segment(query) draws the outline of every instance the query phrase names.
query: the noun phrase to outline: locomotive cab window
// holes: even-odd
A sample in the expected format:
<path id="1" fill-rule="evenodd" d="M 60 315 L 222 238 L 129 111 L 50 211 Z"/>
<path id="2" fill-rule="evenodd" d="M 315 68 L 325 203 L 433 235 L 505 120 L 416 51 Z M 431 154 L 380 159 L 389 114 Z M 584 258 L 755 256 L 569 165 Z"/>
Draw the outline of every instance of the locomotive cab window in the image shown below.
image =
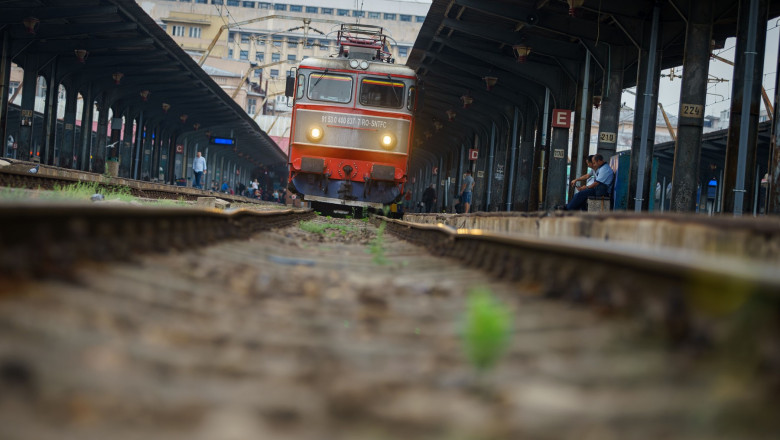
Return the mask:
<path id="1" fill-rule="evenodd" d="M 360 98 L 361 105 L 370 106 L 392 108 L 400 108 L 403 106 L 404 94 L 404 83 L 399 81 L 395 81 L 385 78 L 366 78 L 361 81 Z"/>
<path id="2" fill-rule="evenodd" d="M 312 100 L 342 103 L 347 103 L 351 101 L 351 97 L 353 78 L 349 76 L 329 73 L 325 72 L 312 72 L 309 77 L 308 98 Z"/>
<path id="3" fill-rule="evenodd" d="M 296 94 L 295 98 L 297 99 L 301 99 L 303 97 L 305 85 L 305 75 L 301 74 L 298 75 L 297 86 Z"/>

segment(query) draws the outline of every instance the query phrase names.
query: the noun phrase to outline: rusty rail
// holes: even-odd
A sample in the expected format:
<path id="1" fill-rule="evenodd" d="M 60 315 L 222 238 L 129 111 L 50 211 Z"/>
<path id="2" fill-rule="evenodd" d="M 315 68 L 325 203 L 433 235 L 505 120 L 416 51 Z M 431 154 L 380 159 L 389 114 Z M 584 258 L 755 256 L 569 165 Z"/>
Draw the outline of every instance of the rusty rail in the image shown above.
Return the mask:
<path id="1" fill-rule="evenodd" d="M 125 260 L 138 253 L 192 249 L 222 240 L 245 238 L 256 232 L 276 227 L 283 227 L 315 215 L 311 210 L 289 210 L 259 212 L 242 209 L 223 211 L 188 208 L 154 208 L 83 205 L 53 205 L 5 204 L 0 211 L 0 277 L 24 278 L 48 276 L 67 276 L 80 261 L 106 261 Z"/>

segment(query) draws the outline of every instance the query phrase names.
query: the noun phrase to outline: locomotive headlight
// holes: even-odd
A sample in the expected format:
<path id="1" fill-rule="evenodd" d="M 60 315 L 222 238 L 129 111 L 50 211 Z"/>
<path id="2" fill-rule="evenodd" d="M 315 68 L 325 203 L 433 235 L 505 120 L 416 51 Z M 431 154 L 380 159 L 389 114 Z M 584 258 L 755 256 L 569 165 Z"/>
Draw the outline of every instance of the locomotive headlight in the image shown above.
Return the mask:
<path id="1" fill-rule="evenodd" d="M 387 133 L 380 136 L 380 146 L 386 150 L 390 150 L 394 148 L 396 143 L 396 139 L 394 135 L 390 133 Z"/>
<path id="2" fill-rule="evenodd" d="M 359 60 L 355 59 L 351 59 L 349 62 L 349 66 L 353 69 L 357 69 L 359 66 Z"/>
<path id="3" fill-rule="evenodd" d="M 368 61 L 364 60 L 359 63 L 359 67 L 363 70 L 364 70 L 368 69 L 369 65 Z"/>
<path id="4" fill-rule="evenodd" d="M 324 132 L 322 128 L 318 126 L 312 126 L 307 132 L 307 137 L 310 141 L 315 142 L 317 142 L 321 140 L 324 134 Z"/>

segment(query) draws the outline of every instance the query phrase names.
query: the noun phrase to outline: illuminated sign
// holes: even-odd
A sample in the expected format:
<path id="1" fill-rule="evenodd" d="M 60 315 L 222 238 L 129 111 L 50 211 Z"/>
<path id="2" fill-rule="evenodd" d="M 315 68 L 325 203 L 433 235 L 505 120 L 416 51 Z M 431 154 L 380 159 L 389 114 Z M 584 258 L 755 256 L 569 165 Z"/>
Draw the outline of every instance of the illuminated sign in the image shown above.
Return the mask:
<path id="1" fill-rule="evenodd" d="M 211 137 L 210 141 L 212 144 L 221 145 L 231 145 L 229 146 L 235 145 L 235 139 L 231 138 Z"/>

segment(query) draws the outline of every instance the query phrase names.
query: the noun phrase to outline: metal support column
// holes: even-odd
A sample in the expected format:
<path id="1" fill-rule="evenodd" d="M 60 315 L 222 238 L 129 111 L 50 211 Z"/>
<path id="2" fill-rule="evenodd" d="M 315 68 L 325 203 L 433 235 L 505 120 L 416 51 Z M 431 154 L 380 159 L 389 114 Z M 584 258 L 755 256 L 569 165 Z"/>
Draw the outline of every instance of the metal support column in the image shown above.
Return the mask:
<path id="1" fill-rule="evenodd" d="M 11 38 L 10 33 L 7 29 L 2 32 L 2 45 L 0 48 L 0 157 L 10 155 L 12 145 L 8 145 L 7 126 L 9 91 L 10 85 L 11 59 L 12 55 L 11 48 Z"/>
<path id="2" fill-rule="evenodd" d="M 631 153 L 631 165 L 630 169 L 628 209 L 636 211 L 648 210 L 650 195 L 650 180 L 655 132 L 655 126 L 660 74 L 659 51 L 660 29 L 660 5 L 657 1 L 654 8 L 649 34 L 642 45 L 648 44 L 647 50 L 643 48 L 640 53 L 639 78 L 637 85 L 636 112 Z"/>
<path id="3" fill-rule="evenodd" d="M 84 171 L 91 171 L 92 137 L 92 127 L 94 104 L 94 99 L 92 91 L 92 85 L 88 84 L 82 94 L 83 100 L 82 104 L 81 133 L 80 132 L 81 141 L 78 150 L 79 152 L 77 169 Z"/>
<path id="4" fill-rule="evenodd" d="M 778 136 L 780 136 L 780 116 L 777 111 L 780 107 L 780 75 L 776 75 L 775 99 L 773 119 L 771 141 L 771 147 L 769 156 L 767 189 L 766 198 L 766 214 L 780 214 L 780 145 L 778 142 Z M 780 71 L 780 46 L 779 44 L 778 54 L 777 71 Z"/>
<path id="5" fill-rule="evenodd" d="M 589 154 L 590 140 L 590 134 L 592 111 L 592 100 L 591 73 L 591 57 L 590 52 L 586 52 L 585 63 L 583 70 L 580 100 L 581 105 L 577 112 L 578 120 L 577 143 L 577 150 L 576 161 L 573 161 L 573 170 L 572 179 L 584 174 L 585 164 L 585 157 Z"/>
<path id="6" fill-rule="evenodd" d="M 35 98 L 38 80 L 37 59 L 31 57 L 27 57 L 24 70 L 20 122 L 20 131 L 16 153 L 16 158 L 26 160 L 31 160 L 34 146 L 33 141 L 33 132 L 34 114 Z"/>
<path id="7" fill-rule="evenodd" d="M 57 78 L 57 61 L 53 60 L 50 65 L 48 76 L 48 80 L 44 114 L 43 137 L 43 141 L 41 145 L 41 154 L 40 159 L 43 164 L 55 165 L 56 127 L 57 129 L 57 114 L 59 94 L 59 78 Z"/>
<path id="8" fill-rule="evenodd" d="M 552 130 L 551 143 L 547 160 L 546 187 L 546 192 L 545 209 L 551 209 L 565 204 L 565 194 L 567 186 L 566 179 L 567 152 L 569 143 L 569 127 L 563 128 L 554 127 Z"/>
<path id="9" fill-rule="evenodd" d="M 106 136 L 108 129 L 108 119 L 109 107 L 106 95 L 104 93 L 97 99 L 98 115 L 98 119 L 96 139 L 95 144 L 92 161 L 92 171 L 99 174 L 102 174 L 106 172 L 106 168 L 105 164 L 106 160 Z"/>
<path id="10" fill-rule="evenodd" d="M 442 178 L 445 174 L 443 170 L 443 158 L 441 155 L 439 158 L 437 173 L 435 177 L 434 177 L 437 189 L 436 192 L 437 195 L 436 212 L 442 212 L 446 208 L 445 199 L 446 201 L 444 183 Z"/>
<path id="11" fill-rule="evenodd" d="M 495 122 L 492 122 L 490 138 L 489 156 L 488 157 L 486 175 L 486 184 L 484 206 L 484 210 L 489 212 L 491 210 L 492 192 L 492 185 L 494 170 L 496 135 L 497 128 Z"/>
<path id="12" fill-rule="evenodd" d="M 59 166 L 65 168 L 75 168 L 76 165 L 74 157 L 76 154 L 74 150 L 75 140 L 76 135 L 75 128 L 76 115 L 77 109 L 78 91 L 75 85 L 71 84 L 66 87 L 66 99 L 63 126 L 63 133 L 59 155 Z"/>
<path id="13" fill-rule="evenodd" d="M 511 151 L 509 161 L 509 171 L 506 183 L 507 190 L 506 203 L 506 211 L 512 211 L 513 194 L 514 182 L 517 165 L 517 155 L 519 131 L 518 125 L 519 117 L 519 109 L 515 105 L 513 113 L 512 140 L 511 138 Z"/>
<path id="14" fill-rule="evenodd" d="M 675 149 L 670 210 L 681 212 L 695 212 L 697 187 L 699 183 L 701 149 L 704 111 L 706 103 L 712 27 L 712 10 L 707 1 L 692 2 L 689 15 L 683 65 L 683 71 L 678 118 L 677 136 Z M 702 186 L 702 197 L 705 197 L 706 186 Z"/>
<path id="15" fill-rule="evenodd" d="M 740 216 L 745 212 L 752 212 L 754 177 L 756 166 L 757 134 L 758 120 L 761 102 L 761 92 L 767 16 L 768 12 L 768 0 L 739 0 L 739 12 L 735 61 L 732 85 L 731 105 L 725 164 L 724 201 L 723 212 L 733 212 L 735 216 Z"/>
<path id="16" fill-rule="evenodd" d="M 174 185 L 175 183 L 175 178 L 176 146 L 178 142 L 178 133 L 171 134 L 170 145 L 168 151 L 167 173 L 166 178 L 167 183 Z"/>
<path id="17" fill-rule="evenodd" d="M 607 82 L 604 87 L 604 91 L 602 96 L 599 123 L 599 129 L 597 149 L 597 153 L 602 155 L 608 161 L 610 157 L 616 154 L 616 149 L 620 122 L 623 82 L 623 68 L 625 53 L 625 48 L 621 47 L 611 47 L 609 51 L 607 69 Z"/>
<path id="18" fill-rule="evenodd" d="M 140 165 L 142 154 L 143 144 L 143 140 L 145 132 L 145 126 L 146 122 L 144 116 L 143 110 L 140 110 L 137 119 L 134 143 L 135 147 L 134 148 L 132 164 L 132 178 L 138 180 L 140 176 Z"/>
<path id="19" fill-rule="evenodd" d="M 534 110 L 533 102 L 529 102 L 525 109 L 522 124 L 517 173 L 516 196 L 517 202 L 515 205 L 515 210 L 526 211 L 535 207 L 531 207 L 529 203 L 531 199 L 531 184 L 533 176 L 534 150 L 534 130 L 536 121 L 530 116 Z M 536 110 L 537 115 L 539 110 Z"/>
<path id="20" fill-rule="evenodd" d="M 133 141 L 132 137 L 134 132 L 134 119 L 132 110 L 128 107 L 124 113 L 124 120 L 122 140 L 117 146 L 117 151 L 119 155 L 120 169 L 119 176 L 124 177 L 130 177 L 132 168 L 132 151 Z"/>

